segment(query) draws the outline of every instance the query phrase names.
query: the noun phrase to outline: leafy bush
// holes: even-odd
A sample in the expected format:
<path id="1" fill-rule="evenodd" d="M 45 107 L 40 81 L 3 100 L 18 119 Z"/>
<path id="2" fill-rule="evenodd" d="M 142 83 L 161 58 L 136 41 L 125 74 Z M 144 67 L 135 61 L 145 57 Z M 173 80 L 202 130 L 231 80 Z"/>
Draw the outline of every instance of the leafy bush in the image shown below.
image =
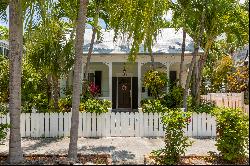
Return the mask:
<path id="1" fill-rule="evenodd" d="M 8 131 L 8 128 L 11 126 L 8 124 L 0 124 L 0 142 L 5 139 Z"/>
<path id="2" fill-rule="evenodd" d="M 184 89 L 180 86 L 174 86 L 169 93 L 164 96 L 164 104 L 169 108 L 181 108 L 183 104 L 183 99 Z"/>
<path id="3" fill-rule="evenodd" d="M 108 112 L 108 108 L 112 107 L 111 106 L 111 102 L 108 100 L 104 100 L 92 99 L 88 99 L 85 103 L 81 103 L 80 111 L 84 111 L 94 113 L 104 113 Z"/>
<path id="4" fill-rule="evenodd" d="M 216 145 L 218 150 L 222 156 L 224 160 L 231 162 L 239 162 L 245 159 L 246 157 L 246 148 L 248 147 L 249 141 L 249 117 L 243 113 L 241 109 L 223 108 L 219 108 L 214 111 L 215 116 L 216 114 L 217 124 L 217 141 Z"/>
<path id="5" fill-rule="evenodd" d="M 164 127 L 165 135 L 164 140 L 165 144 L 165 148 L 155 151 L 152 152 L 152 153 L 156 160 L 159 164 L 169 165 L 176 164 L 180 161 L 180 157 L 185 153 L 187 146 L 191 146 L 192 142 L 188 140 L 188 137 L 184 135 L 183 128 L 191 121 L 190 119 L 191 115 L 190 112 L 184 112 L 180 109 L 173 108 L 175 109 L 169 109 L 167 113 L 167 114 L 162 116 L 162 122 Z"/>
<path id="6" fill-rule="evenodd" d="M 8 113 L 8 105 L 3 103 L 0 103 L 0 115 L 3 115 Z"/>
<path id="7" fill-rule="evenodd" d="M 145 87 L 149 89 L 154 97 L 156 98 L 160 98 L 159 97 L 163 91 L 165 87 L 166 87 L 168 82 L 167 77 L 165 73 L 154 70 L 149 70 L 149 71 L 145 73 L 144 78 L 144 83 Z"/>
<path id="8" fill-rule="evenodd" d="M 64 98 L 60 98 L 58 102 L 59 110 L 61 112 L 70 112 L 72 107 L 72 97 L 71 96 L 67 96 Z"/>
<path id="9" fill-rule="evenodd" d="M 82 99 L 80 103 L 79 110 L 79 111 L 84 112 L 99 113 L 103 113 L 108 112 L 108 108 L 112 107 L 111 106 L 111 102 L 108 100 L 102 100 L 90 98 L 86 100 Z M 62 98 L 59 101 L 59 111 L 62 112 L 70 112 L 72 107 L 72 97 L 70 96 L 66 96 L 68 97 Z"/>
<path id="10" fill-rule="evenodd" d="M 142 111 L 145 112 L 153 112 L 151 113 L 160 112 L 164 112 L 166 111 L 166 107 L 162 104 L 160 100 L 156 99 L 144 99 L 142 100 L 141 101 Z"/>
<path id="11" fill-rule="evenodd" d="M 7 133 L 8 129 L 10 126 L 9 124 L 0 124 L 0 142 L 6 138 Z M 6 115 L 8 111 L 7 104 L 0 103 L 0 119 L 2 115 Z"/>
<path id="12" fill-rule="evenodd" d="M 201 100 L 200 104 L 198 106 L 192 107 L 192 111 L 198 113 L 212 113 L 213 111 L 216 107 L 215 103 L 210 101 L 202 100 Z"/>

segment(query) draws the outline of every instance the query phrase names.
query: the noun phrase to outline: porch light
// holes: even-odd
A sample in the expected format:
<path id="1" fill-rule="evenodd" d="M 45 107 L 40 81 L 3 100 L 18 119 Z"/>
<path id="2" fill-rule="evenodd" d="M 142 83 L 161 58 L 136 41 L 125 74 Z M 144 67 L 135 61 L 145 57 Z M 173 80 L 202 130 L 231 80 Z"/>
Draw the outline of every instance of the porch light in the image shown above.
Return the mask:
<path id="1" fill-rule="evenodd" d="M 124 63 L 123 76 L 124 76 L 128 75 L 126 74 L 125 63 Z"/>

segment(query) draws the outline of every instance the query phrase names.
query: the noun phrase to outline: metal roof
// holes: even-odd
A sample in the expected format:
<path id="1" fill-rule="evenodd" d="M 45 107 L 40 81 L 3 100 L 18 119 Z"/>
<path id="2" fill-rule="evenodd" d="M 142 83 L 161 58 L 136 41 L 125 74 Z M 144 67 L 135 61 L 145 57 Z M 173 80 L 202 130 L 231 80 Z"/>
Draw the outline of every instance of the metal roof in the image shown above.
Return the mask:
<path id="1" fill-rule="evenodd" d="M 112 30 L 107 30 L 103 29 L 101 30 L 102 34 L 102 39 L 101 41 L 97 41 L 94 43 L 93 54 L 127 54 L 130 52 L 131 44 L 132 42 L 127 40 L 125 37 L 119 36 L 118 36 L 116 41 L 113 40 L 114 36 L 114 31 Z M 162 54 L 177 54 L 181 53 L 182 37 L 182 29 L 181 29 L 177 31 L 173 28 L 164 28 L 166 29 L 161 29 L 161 33 L 156 37 L 156 41 L 153 46 L 152 51 L 153 49 L 153 53 Z M 92 35 L 92 29 L 86 29 L 85 31 L 84 40 L 84 44 L 83 53 L 87 53 L 89 48 Z M 187 33 L 186 38 L 186 46 L 185 53 L 192 53 L 193 51 L 194 44 L 192 39 Z M 144 51 L 144 47 L 142 43 L 140 46 L 139 53 L 149 53 L 146 51 Z M 201 50 L 200 48 L 199 52 L 203 52 L 202 48 Z"/>

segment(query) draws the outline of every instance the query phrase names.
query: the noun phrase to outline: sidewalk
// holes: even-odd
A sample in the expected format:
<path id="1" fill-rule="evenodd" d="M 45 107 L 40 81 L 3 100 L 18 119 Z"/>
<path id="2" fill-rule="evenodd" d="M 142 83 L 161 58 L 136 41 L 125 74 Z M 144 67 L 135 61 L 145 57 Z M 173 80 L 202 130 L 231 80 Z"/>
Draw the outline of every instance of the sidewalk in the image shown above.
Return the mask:
<path id="1" fill-rule="evenodd" d="M 105 153 L 111 154 L 112 158 L 114 164 L 144 164 L 144 155 L 149 154 L 152 150 L 156 150 L 164 147 L 164 143 L 162 138 L 151 138 L 129 137 L 110 137 L 108 138 L 91 139 L 89 138 L 78 138 L 78 153 L 88 154 L 92 154 L 96 153 L 100 154 Z M 63 138 L 59 139 L 51 138 L 40 138 L 36 139 L 28 138 L 30 139 L 24 138 L 26 139 L 22 139 L 22 144 L 23 150 L 25 154 L 67 154 L 69 143 L 69 138 Z M 188 148 L 186 155 L 207 155 L 207 152 L 212 151 L 217 152 L 215 144 L 217 142 L 213 139 L 195 139 L 191 138 L 192 141 L 195 141 L 192 146 Z M 0 153 L 8 153 L 8 140 L 3 144 L 5 145 L 0 145 Z"/>

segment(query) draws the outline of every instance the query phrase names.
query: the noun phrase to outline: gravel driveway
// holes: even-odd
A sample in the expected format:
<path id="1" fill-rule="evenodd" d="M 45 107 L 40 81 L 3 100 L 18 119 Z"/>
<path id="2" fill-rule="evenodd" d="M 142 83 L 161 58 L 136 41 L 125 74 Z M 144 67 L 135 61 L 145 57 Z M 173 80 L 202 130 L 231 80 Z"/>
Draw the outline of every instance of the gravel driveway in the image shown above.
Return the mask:
<path id="1" fill-rule="evenodd" d="M 87 154 L 100 153 L 106 153 L 111 154 L 112 158 L 114 164 L 144 164 L 144 155 L 149 154 L 152 150 L 156 150 L 164 147 L 163 138 L 151 138 L 129 137 L 111 137 L 107 138 L 99 138 L 95 139 L 85 138 L 78 138 L 78 147 L 79 153 Z M 22 139 L 22 146 L 25 154 L 66 154 L 68 149 L 69 143 L 69 138 L 59 138 L 61 139 L 49 138 L 30 139 L 24 138 L 26 139 Z M 194 142 L 192 146 L 188 148 L 186 155 L 193 155 L 191 154 L 200 155 L 207 155 L 207 152 L 212 151 L 217 152 L 215 144 L 217 142 L 213 139 L 197 139 L 189 138 Z M 0 153 L 8 153 L 8 143 L 7 141 L 2 145 L 0 145 Z"/>

